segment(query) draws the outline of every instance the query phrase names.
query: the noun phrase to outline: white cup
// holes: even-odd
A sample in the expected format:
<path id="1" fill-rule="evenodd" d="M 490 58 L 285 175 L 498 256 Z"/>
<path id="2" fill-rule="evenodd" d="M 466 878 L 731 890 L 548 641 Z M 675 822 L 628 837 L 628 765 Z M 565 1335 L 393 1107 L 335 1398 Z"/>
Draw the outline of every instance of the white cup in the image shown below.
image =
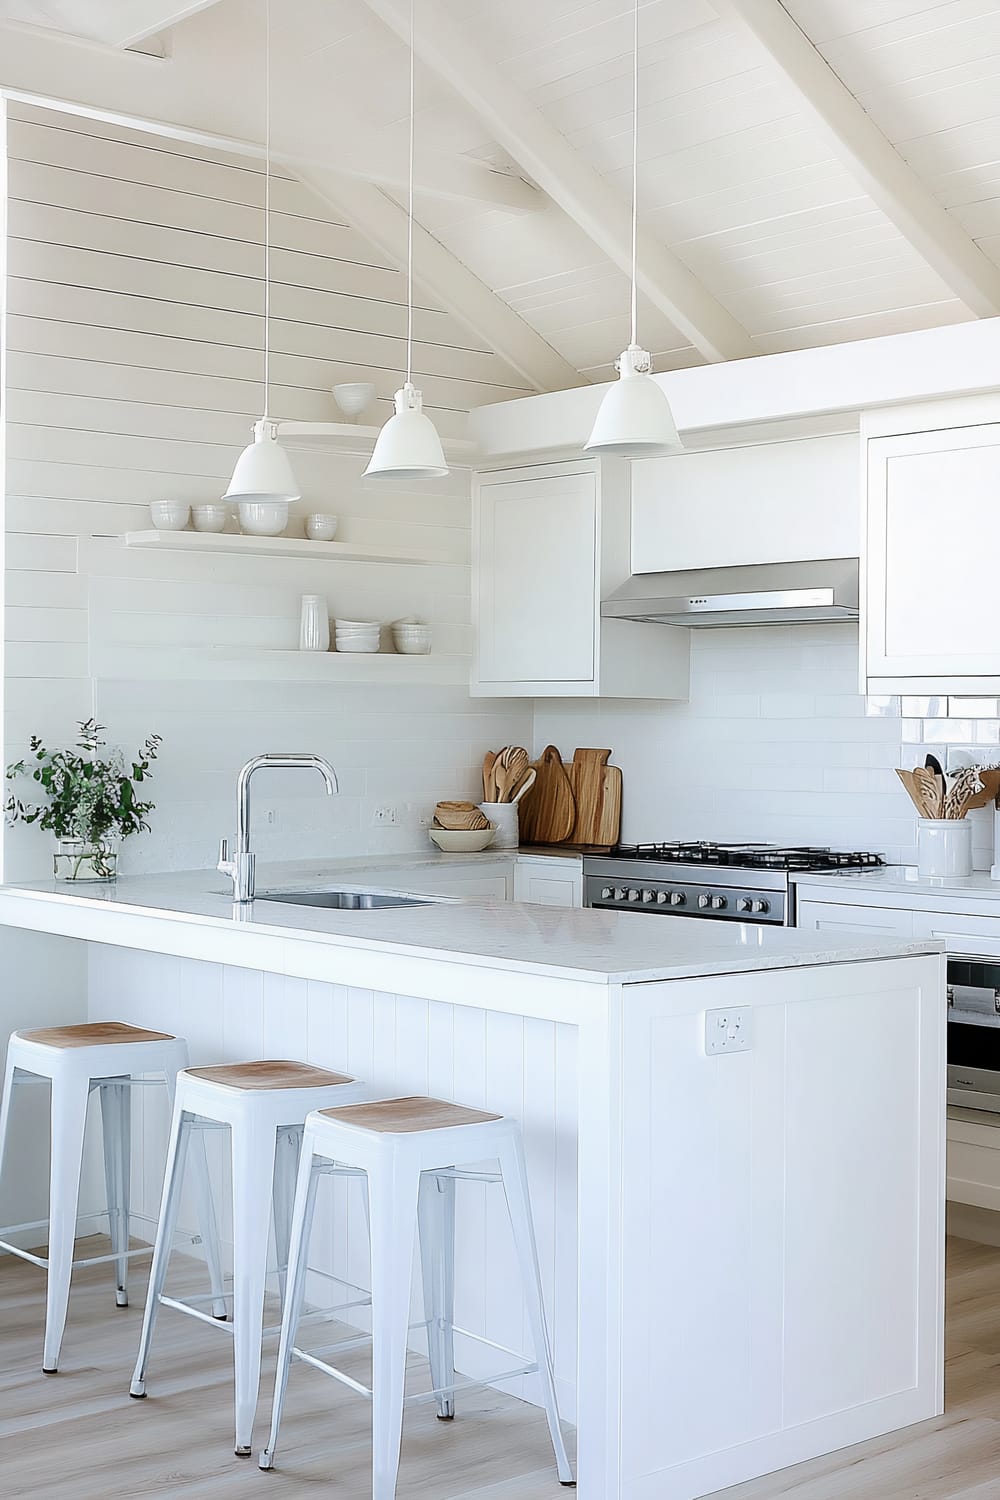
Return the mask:
<path id="1" fill-rule="evenodd" d="M 155 501 L 150 503 L 150 512 L 153 525 L 156 529 L 171 531 L 181 531 L 187 527 L 190 517 L 190 507 L 188 503 L 171 501 Z"/>
<path id="2" fill-rule="evenodd" d="M 338 529 L 338 516 L 324 513 L 314 513 L 307 516 L 304 523 L 306 536 L 311 540 L 328 542 L 334 540 Z"/>
<path id="3" fill-rule="evenodd" d="M 227 506 L 223 503 L 207 503 L 202 505 L 195 505 L 192 509 L 193 526 L 196 531 L 203 533 L 221 533 L 225 527 L 227 516 Z"/>

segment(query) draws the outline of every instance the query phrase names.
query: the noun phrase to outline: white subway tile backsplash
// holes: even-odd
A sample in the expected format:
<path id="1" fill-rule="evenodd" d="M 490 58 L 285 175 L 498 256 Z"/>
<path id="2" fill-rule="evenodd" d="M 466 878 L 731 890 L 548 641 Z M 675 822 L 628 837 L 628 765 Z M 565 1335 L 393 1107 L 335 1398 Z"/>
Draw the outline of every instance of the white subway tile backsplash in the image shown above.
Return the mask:
<path id="1" fill-rule="evenodd" d="M 923 728 L 923 739 L 925 743 L 936 744 L 951 744 L 971 742 L 976 734 L 972 719 L 949 719 L 925 720 Z"/>

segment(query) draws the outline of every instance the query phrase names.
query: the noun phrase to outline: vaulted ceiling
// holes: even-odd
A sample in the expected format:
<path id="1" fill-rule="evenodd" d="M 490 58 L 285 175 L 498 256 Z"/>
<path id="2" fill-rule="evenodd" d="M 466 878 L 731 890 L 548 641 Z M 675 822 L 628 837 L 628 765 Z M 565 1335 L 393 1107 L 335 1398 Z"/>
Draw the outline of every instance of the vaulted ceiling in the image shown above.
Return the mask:
<path id="1" fill-rule="evenodd" d="M 661 369 L 893 333 L 1000 313 L 1000 5 L 985 0 L 643 0 L 640 84 L 641 335 Z M 631 109 L 631 0 L 417 0 L 417 264 L 422 282 L 541 390 L 607 378 L 626 335 Z M 7 0 L 0 4 L 0 86 L 194 130 L 220 141 L 260 142 L 262 123 L 263 0 Z M 408 0 L 273 0 L 274 140 L 282 160 L 331 199 L 387 255 L 399 261 L 404 243 Z"/>

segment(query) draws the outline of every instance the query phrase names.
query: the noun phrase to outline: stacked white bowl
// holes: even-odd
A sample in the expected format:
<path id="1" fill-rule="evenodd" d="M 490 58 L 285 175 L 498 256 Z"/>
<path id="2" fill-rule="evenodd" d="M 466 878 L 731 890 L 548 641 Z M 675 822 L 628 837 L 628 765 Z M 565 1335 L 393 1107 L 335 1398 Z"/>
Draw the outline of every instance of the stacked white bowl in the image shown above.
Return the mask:
<path id="1" fill-rule="evenodd" d="M 404 619 L 393 622 L 392 628 L 393 640 L 397 652 L 403 654 L 427 654 L 431 648 L 431 635 L 429 626 L 412 619 Z"/>
<path id="2" fill-rule="evenodd" d="M 337 652 L 367 653 L 372 654 L 379 652 L 381 628 L 379 622 L 365 622 L 335 619 L 335 643 Z"/>

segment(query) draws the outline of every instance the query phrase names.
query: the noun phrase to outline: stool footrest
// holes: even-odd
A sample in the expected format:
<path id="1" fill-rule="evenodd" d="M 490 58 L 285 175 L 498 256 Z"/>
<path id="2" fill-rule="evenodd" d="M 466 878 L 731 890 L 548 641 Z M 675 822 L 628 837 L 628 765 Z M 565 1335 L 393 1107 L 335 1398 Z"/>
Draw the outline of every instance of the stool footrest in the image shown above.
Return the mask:
<path id="1" fill-rule="evenodd" d="M 436 1400 L 441 1396 L 450 1396 L 460 1390 L 494 1384 L 537 1372 L 539 1367 L 536 1361 L 524 1363 L 505 1371 L 491 1372 L 488 1377 L 476 1377 L 457 1375 L 450 1385 L 404 1396 L 403 1406 L 414 1405 Z M 291 1358 L 310 1366 L 343 1384 L 368 1400 L 372 1399 L 372 1390 L 343 1371 L 320 1358 L 318 1354 L 292 1347 Z M 349 1348 L 370 1340 L 355 1340 L 329 1347 L 331 1350 Z"/>

